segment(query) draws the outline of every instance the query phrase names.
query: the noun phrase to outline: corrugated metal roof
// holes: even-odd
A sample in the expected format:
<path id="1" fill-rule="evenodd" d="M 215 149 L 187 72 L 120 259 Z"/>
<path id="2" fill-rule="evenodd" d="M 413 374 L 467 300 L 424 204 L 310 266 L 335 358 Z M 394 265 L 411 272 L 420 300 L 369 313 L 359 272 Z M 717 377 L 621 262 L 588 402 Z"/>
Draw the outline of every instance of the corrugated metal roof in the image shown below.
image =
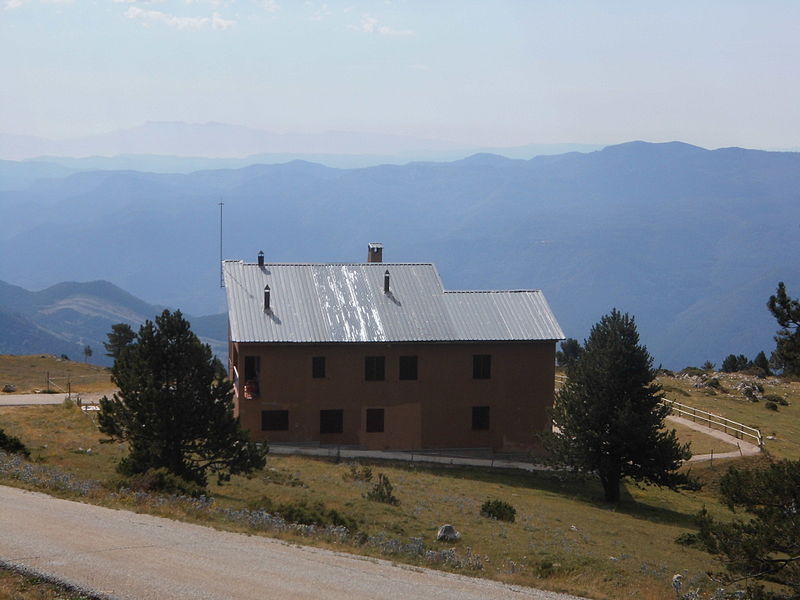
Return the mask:
<path id="1" fill-rule="evenodd" d="M 263 266 L 239 261 L 224 261 L 224 272 L 232 340 L 240 342 L 389 342 L 556 340 L 564 336 L 542 293 L 538 291 L 446 292 L 433 264 L 366 263 L 348 264 L 267 264 Z M 263 292 L 266 285 L 270 287 L 270 311 L 265 313 Z M 390 294 L 384 294 L 384 272 L 390 272 Z"/>

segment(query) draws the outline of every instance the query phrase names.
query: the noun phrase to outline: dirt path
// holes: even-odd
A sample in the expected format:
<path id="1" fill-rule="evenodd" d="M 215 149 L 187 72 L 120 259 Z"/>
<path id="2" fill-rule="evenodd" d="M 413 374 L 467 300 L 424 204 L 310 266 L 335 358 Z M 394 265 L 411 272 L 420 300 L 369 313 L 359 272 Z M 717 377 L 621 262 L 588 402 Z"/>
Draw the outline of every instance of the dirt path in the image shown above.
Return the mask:
<path id="1" fill-rule="evenodd" d="M 714 459 L 729 458 L 735 458 L 759 454 L 761 450 L 758 445 L 739 439 L 732 435 L 716 430 L 682 417 L 670 415 L 665 419 L 682 425 L 738 447 L 737 450 L 721 453 L 697 455 L 692 456 L 689 462 L 696 462 L 709 461 Z"/>
<path id="2" fill-rule="evenodd" d="M 0 394 L 0 406 L 48 405 L 58 404 L 62 404 L 68 395 L 60 392 L 55 394 Z M 97 404 L 102 396 L 114 394 L 111 392 L 97 392 L 79 393 L 82 404 Z M 71 398 L 75 399 L 79 395 L 74 393 Z"/>
<path id="3" fill-rule="evenodd" d="M 434 600 L 497 600 L 506 598 L 540 600 L 582 600 L 576 597 L 419 568 L 397 566 L 383 560 L 359 557 L 316 548 L 297 546 L 264 537 L 231 533 L 171 520 L 58 499 L 38 493 L 0 486 L 0 561 L 46 575 L 102 597 L 121 600 L 190 599 L 217 600 L 311 599 L 342 600 L 405 600 L 413 597 Z"/>

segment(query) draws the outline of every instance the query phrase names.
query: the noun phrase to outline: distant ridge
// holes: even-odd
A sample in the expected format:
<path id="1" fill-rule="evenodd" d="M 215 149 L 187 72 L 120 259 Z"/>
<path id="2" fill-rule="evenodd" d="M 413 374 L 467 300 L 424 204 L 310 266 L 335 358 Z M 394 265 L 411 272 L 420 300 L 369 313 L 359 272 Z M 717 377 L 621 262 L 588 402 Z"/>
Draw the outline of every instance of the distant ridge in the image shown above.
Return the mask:
<path id="1" fill-rule="evenodd" d="M 103 342 L 107 341 L 106 335 L 115 323 L 127 323 L 136 330 L 146 320 L 151 320 L 163 311 L 163 307 L 148 304 L 107 281 L 79 282 L 62 282 L 35 293 L 0 280 L 0 353 L 13 354 L 46 353 L 58 355 L 65 354 L 72 359 L 83 359 L 83 348 L 88 345 L 93 349 L 92 363 L 110 365 L 110 359 L 106 357 Z M 213 347 L 217 353 L 224 355 L 226 351 L 225 329 L 227 320 L 224 314 L 195 318 L 187 317 L 193 324 L 193 331 Z"/>
<path id="2" fill-rule="evenodd" d="M 225 313 L 224 291 L 219 288 L 219 201 L 224 202 L 224 258 L 253 260 L 260 249 L 274 262 L 348 262 L 364 260 L 367 241 L 383 241 L 386 261 L 435 263 L 448 289 L 542 289 L 567 335 L 583 339 L 600 316 L 614 307 L 635 315 L 643 341 L 659 363 L 671 368 L 720 361 L 729 353 L 753 355 L 774 348 L 775 323 L 764 306 L 779 281 L 785 281 L 791 295 L 800 296 L 800 201 L 800 155 L 735 148 L 709 150 L 678 142 L 662 143 L 630 142 L 587 153 L 571 153 L 518 160 L 482 153 L 451 162 L 418 162 L 347 169 L 302 162 L 172 174 L 125 171 L 82 172 L 58 178 L 38 179 L 25 189 L 0 193 L 5 218 L 0 233 L 0 257 L 0 278 L 34 289 L 65 279 L 113 281 L 138 296 L 199 315 Z"/>

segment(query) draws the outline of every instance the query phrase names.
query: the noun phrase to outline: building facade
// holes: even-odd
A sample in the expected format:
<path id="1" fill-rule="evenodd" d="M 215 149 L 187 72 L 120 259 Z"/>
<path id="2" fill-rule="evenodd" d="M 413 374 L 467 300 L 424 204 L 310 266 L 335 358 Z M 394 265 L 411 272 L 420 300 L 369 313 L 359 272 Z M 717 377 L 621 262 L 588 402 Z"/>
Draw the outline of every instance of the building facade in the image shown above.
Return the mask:
<path id="1" fill-rule="evenodd" d="M 444 290 L 433 264 L 382 263 L 382 246 L 370 243 L 367 263 L 337 264 L 267 264 L 261 254 L 257 263 L 227 261 L 223 264 L 229 311 L 229 370 L 235 385 L 235 411 L 253 439 L 275 442 L 334 444 L 376 449 L 405 449 L 485 448 L 500 452 L 534 452 L 539 449 L 538 436 L 550 426 L 548 412 L 553 402 L 555 344 L 564 336 L 540 291 L 456 292 Z"/>

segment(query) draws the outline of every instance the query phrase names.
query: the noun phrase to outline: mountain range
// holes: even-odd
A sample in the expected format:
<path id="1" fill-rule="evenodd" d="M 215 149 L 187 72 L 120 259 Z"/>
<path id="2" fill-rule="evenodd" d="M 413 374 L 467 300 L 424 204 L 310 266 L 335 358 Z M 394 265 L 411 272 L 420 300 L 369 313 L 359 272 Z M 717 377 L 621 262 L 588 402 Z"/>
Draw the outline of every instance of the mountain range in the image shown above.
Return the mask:
<path id="1" fill-rule="evenodd" d="M 181 173 L 152 173 L 125 169 L 30 175 L 30 162 L 6 161 L 0 165 L 0 176 L 20 175 L 17 188 L 0 191 L 3 220 L 0 231 L 0 279 L 31 289 L 42 289 L 62 280 L 108 280 L 154 305 L 174 306 L 192 314 L 221 314 L 226 308 L 219 282 L 220 205 L 223 201 L 222 257 L 252 261 L 263 248 L 269 262 L 348 262 L 365 260 L 367 242 L 383 241 L 385 261 L 436 263 L 447 289 L 542 288 L 568 337 L 585 338 L 592 324 L 614 307 L 635 315 L 642 338 L 658 363 L 673 369 L 710 360 L 719 364 L 727 353 L 752 355 L 773 349 L 776 324 L 764 306 L 779 281 L 785 281 L 791 295 L 800 295 L 800 201 L 800 154 L 732 148 L 709 150 L 677 142 L 661 144 L 630 142 L 595 151 L 516 159 L 484 153 L 449 162 L 419 162 L 358 168 L 334 168 L 303 161 Z"/>
<path id="2" fill-rule="evenodd" d="M 568 151 L 597 149 L 602 146 L 582 144 L 531 144 L 508 148 L 487 148 L 428 138 L 347 131 L 333 131 L 318 133 L 279 133 L 242 126 L 220 123 L 148 122 L 136 127 L 100 134 L 56 140 L 27 135 L 0 134 L 0 159 L 20 160 L 27 159 L 58 164 L 79 170 L 116 168 L 168 172 L 185 172 L 206 168 L 234 168 L 257 164 L 270 164 L 300 159 L 338 167 L 358 167 L 415 160 L 454 160 L 481 151 L 491 151 L 513 157 L 563 153 Z"/>
<path id="3" fill-rule="evenodd" d="M 0 280 L 0 354 L 22 354 L 45 353 L 64 355 L 74 360 L 84 358 L 84 347 L 89 346 L 92 350 L 91 362 L 95 364 L 110 365 L 112 360 L 106 356 L 103 344 L 113 324 L 128 323 L 136 331 L 139 325 L 161 313 L 165 307 L 148 304 L 106 281 L 97 281 L 85 283 L 66 282 L 57 284 L 35 293 Z M 196 318 L 186 315 L 192 326 L 193 331 L 221 357 L 226 355 L 226 314 Z"/>

